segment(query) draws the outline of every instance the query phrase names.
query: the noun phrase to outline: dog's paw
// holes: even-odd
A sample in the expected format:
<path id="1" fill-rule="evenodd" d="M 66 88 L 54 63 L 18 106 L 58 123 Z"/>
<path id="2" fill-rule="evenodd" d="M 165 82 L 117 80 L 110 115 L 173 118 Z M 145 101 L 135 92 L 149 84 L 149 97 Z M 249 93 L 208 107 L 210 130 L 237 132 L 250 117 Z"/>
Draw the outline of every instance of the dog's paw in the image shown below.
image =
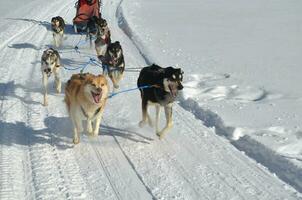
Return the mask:
<path id="1" fill-rule="evenodd" d="M 88 136 L 94 136 L 94 134 L 92 130 L 89 131 L 88 129 L 87 132 Z"/>
<path id="2" fill-rule="evenodd" d="M 48 106 L 48 102 L 45 102 L 44 101 L 43 106 L 47 107 L 45 106 Z"/>
<path id="3" fill-rule="evenodd" d="M 74 144 L 79 144 L 80 141 L 79 138 L 74 138 L 73 141 Z"/>
<path id="4" fill-rule="evenodd" d="M 159 138 L 161 141 L 164 137 L 164 133 L 162 132 L 157 132 L 156 134 Z"/>
<path id="5" fill-rule="evenodd" d="M 96 137 L 100 134 L 98 132 L 94 131 L 93 134 L 94 137 Z"/>

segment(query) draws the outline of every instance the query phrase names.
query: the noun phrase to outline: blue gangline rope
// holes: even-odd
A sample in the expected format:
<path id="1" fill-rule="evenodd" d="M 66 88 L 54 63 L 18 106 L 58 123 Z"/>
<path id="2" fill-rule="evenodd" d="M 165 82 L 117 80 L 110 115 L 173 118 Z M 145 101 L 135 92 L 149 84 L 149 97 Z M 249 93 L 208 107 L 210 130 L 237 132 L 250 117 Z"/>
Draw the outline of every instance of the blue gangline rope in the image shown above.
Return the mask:
<path id="1" fill-rule="evenodd" d="M 88 63 L 83 64 L 83 66 L 75 67 L 75 68 L 63 66 L 64 69 L 72 71 L 75 70 L 81 69 L 80 72 L 81 73 L 91 64 L 93 64 L 99 67 L 104 68 L 109 68 L 108 66 L 99 62 L 99 61 L 92 57 L 88 57 L 89 59 L 90 60 L 86 62 Z M 119 91 L 120 92 L 113 92 L 107 97 L 108 99 L 113 97 L 117 95 L 122 93 L 126 93 L 132 91 L 140 89 L 150 88 L 155 87 L 159 87 L 155 85 L 144 85 L 146 86 L 142 86 L 128 89 Z M 77 53 L 81 54 L 80 50 L 79 49 L 79 44 L 80 46 L 83 42 L 81 39 L 80 40 L 77 44 L 74 48 L 74 49 Z M 85 44 L 88 41 L 84 41 Z M 81 38 L 82 38 L 83 35 L 81 35 Z"/>
<path id="2" fill-rule="evenodd" d="M 110 94 L 107 98 L 111 98 L 119 94 L 128 92 L 136 90 L 141 89 L 149 88 L 156 87 L 155 85 L 144 85 L 146 86 L 142 86 L 134 88 L 124 90 L 117 92 L 114 93 L 114 92 Z"/>
<path id="3" fill-rule="evenodd" d="M 101 63 L 100 65 L 97 60 L 95 58 L 89 57 L 89 61 L 88 61 L 84 64 L 82 66 L 76 67 L 67 67 L 63 65 L 63 68 L 67 70 L 72 71 L 76 70 L 81 69 L 80 71 L 82 74 L 85 69 L 86 68 L 91 64 L 93 64 L 97 66 L 101 67 Z"/>
<path id="4" fill-rule="evenodd" d="M 89 40 L 84 39 L 86 40 L 82 40 L 82 36 L 85 34 L 81 34 L 81 37 L 77 44 L 75 46 L 76 50 L 77 48 L 78 50 L 79 46 L 85 45 L 84 44 L 88 43 Z M 92 40 L 95 40 L 97 38 L 94 36 L 93 35 Z"/>

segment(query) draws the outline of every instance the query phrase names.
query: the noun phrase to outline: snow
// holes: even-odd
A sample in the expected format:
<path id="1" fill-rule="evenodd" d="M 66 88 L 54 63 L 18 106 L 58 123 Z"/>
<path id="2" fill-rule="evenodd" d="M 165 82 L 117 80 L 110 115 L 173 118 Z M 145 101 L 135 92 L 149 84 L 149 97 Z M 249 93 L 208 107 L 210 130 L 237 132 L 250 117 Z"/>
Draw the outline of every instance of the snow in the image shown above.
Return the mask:
<path id="1" fill-rule="evenodd" d="M 184 90 L 173 108 L 173 128 L 162 141 L 157 138 L 152 127 L 138 128 L 141 116 L 139 91 L 134 91 L 118 95 L 109 100 L 104 115 L 99 136 L 95 139 L 82 134 L 80 145 L 72 145 L 72 127 L 63 102 L 64 94 L 56 94 L 50 82 L 49 107 L 42 107 L 42 89 L 40 69 L 40 58 L 44 49 L 52 45 L 52 36 L 49 30 L 51 17 L 61 15 L 67 22 L 66 38 L 60 52 L 65 67 L 77 67 L 85 64 L 95 53 L 86 42 L 79 43 L 81 54 L 76 53 L 72 48 L 85 38 L 72 32 L 71 23 L 75 13 L 73 1 L 58 0 L 46 3 L 41 0 L 31 0 L 24 4 L 18 0 L 1 2 L 0 61 L 0 199 L 281 199 L 301 199 L 302 183 L 301 164 L 302 156 L 301 137 L 301 87 L 299 73 L 301 45 L 301 1 L 255 1 L 235 0 L 230 2 L 179 0 L 171 2 L 139 0 L 118 1 L 120 0 L 103 1 L 102 11 L 109 24 L 113 39 L 121 42 L 125 54 L 126 68 L 140 68 L 154 62 L 163 66 L 177 65 L 185 71 Z M 121 84 L 121 90 L 135 87 L 138 72 L 128 70 Z M 63 84 L 74 73 L 79 71 L 62 70 Z M 85 70 L 94 73 L 101 73 L 100 67 L 91 65 Z M 17 8 L 12 12 L 5 8 L 12 5 Z"/>
<path id="2" fill-rule="evenodd" d="M 124 14 L 128 26 L 132 28 L 132 37 L 141 49 L 147 53 L 149 62 L 155 62 L 165 66 L 178 64 L 184 69 L 186 77 L 185 87 L 180 105 L 190 111 L 207 126 L 216 128 L 216 133 L 227 137 L 232 142 L 241 138 L 238 142 L 249 146 L 240 145 L 239 149 L 248 152 L 252 149 L 263 148 L 260 152 L 261 156 L 257 154 L 249 156 L 264 165 L 279 177 L 290 182 L 301 191 L 301 170 L 301 159 L 302 147 L 298 136 L 301 131 L 302 110 L 301 105 L 301 80 L 299 75 L 301 62 L 302 43 L 301 34 L 301 2 L 297 1 L 284 2 L 280 1 L 252 1 L 237 0 L 232 2 L 200 1 L 161 3 L 157 1 L 132 0 L 123 2 Z M 288 171 L 283 172 L 284 162 L 288 163 L 295 180 L 288 180 Z M 243 142 L 244 138 L 248 138 L 249 143 Z"/>

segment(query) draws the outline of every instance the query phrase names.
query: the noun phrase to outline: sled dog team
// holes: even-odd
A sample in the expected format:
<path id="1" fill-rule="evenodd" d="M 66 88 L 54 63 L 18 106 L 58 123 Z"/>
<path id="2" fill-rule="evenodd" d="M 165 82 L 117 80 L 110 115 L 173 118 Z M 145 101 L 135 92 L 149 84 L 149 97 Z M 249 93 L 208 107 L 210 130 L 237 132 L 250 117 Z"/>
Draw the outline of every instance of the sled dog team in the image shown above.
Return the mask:
<path id="1" fill-rule="evenodd" d="M 113 85 L 113 91 L 119 88 L 119 82 L 123 77 L 125 69 L 125 64 L 122 47 L 118 41 L 112 42 L 110 32 L 106 20 L 101 17 L 99 18 L 94 16 L 88 21 L 86 30 L 87 34 L 85 38 L 90 40 L 90 45 L 92 45 L 92 38 L 96 38 L 94 42 L 97 57 L 102 62 L 103 74 L 96 75 L 89 73 L 85 73 L 73 74 L 66 84 L 65 91 L 65 101 L 69 115 L 73 124 L 73 143 L 77 145 L 80 141 L 80 134 L 83 130 L 81 121 L 86 120 L 87 124 L 86 130 L 89 135 L 94 136 L 98 135 L 103 112 L 109 95 L 109 85 L 106 77 L 109 77 Z M 155 125 L 157 135 L 161 140 L 165 134 L 172 126 L 172 105 L 176 98 L 179 90 L 182 90 L 183 71 L 179 68 L 170 67 L 164 68 L 154 64 L 141 69 L 137 82 L 137 86 L 141 94 L 142 119 L 139 123 L 140 127 L 144 126 L 147 122 L 150 126 L 154 126 L 148 111 L 148 105 L 155 105 L 156 110 Z M 48 85 L 48 79 L 53 73 L 55 80 L 55 86 L 57 94 L 61 92 L 60 68 L 61 68 L 60 55 L 55 49 L 49 48 L 42 53 L 41 63 L 42 79 L 44 90 L 44 106 L 48 105 L 47 91 Z M 51 19 L 54 44 L 57 48 L 61 45 L 63 40 L 65 23 L 62 17 L 58 16 Z M 166 119 L 166 124 L 164 128 L 160 130 L 159 125 L 159 119 L 161 107 L 164 107 Z"/>

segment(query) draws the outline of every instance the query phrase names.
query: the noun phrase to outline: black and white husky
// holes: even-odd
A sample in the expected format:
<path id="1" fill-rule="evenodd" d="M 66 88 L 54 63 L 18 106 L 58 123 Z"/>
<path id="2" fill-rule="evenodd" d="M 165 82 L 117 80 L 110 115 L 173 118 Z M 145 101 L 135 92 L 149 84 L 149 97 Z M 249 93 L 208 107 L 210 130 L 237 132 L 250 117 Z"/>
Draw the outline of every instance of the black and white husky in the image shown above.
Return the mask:
<path id="1" fill-rule="evenodd" d="M 104 75 L 108 75 L 111 80 L 113 84 L 114 90 L 119 88 L 119 83 L 123 76 L 125 68 L 125 64 L 122 47 L 118 41 L 115 42 L 110 44 L 109 43 L 105 56 L 98 56 L 98 57 L 102 62 L 103 69 L 103 73 Z"/>
<path id="2" fill-rule="evenodd" d="M 110 31 L 108 27 L 107 22 L 105 19 L 101 18 L 96 20 L 96 24 L 97 26 L 98 32 L 96 36 L 95 44 L 95 48 L 97 56 L 105 56 L 108 46 L 111 42 L 111 36 Z"/>
<path id="3" fill-rule="evenodd" d="M 62 44 L 64 33 L 65 23 L 62 17 L 58 16 L 57 17 L 53 17 L 51 20 L 51 25 L 53 33 L 54 43 L 55 46 L 58 47 Z"/>
<path id="4" fill-rule="evenodd" d="M 172 126 L 172 106 L 178 94 L 178 91 L 183 89 L 182 83 L 183 77 L 183 71 L 179 68 L 175 68 L 171 67 L 163 68 L 155 64 L 143 68 L 140 73 L 137 83 L 138 88 L 147 86 L 147 88 L 140 88 L 142 103 L 142 121 L 140 121 L 139 126 L 141 127 L 148 122 L 150 126 L 154 126 L 148 112 L 148 106 L 153 104 L 156 108 L 156 121 L 155 119 L 156 133 L 161 140 L 164 135 Z M 164 107 L 166 119 L 166 126 L 160 131 L 158 126 L 161 107 Z"/>
<path id="5" fill-rule="evenodd" d="M 44 88 L 44 104 L 42 105 L 46 106 L 48 105 L 47 94 L 48 82 L 48 78 L 52 75 L 50 74 L 54 73 L 56 89 L 57 93 L 60 93 L 61 91 L 61 83 L 59 73 L 60 65 L 60 57 L 59 53 L 55 50 L 51 48 L 49 48 L 43 52 L 43 54 L 41 58 L 41 67 L 42 77 L 42 81 Z"/>

